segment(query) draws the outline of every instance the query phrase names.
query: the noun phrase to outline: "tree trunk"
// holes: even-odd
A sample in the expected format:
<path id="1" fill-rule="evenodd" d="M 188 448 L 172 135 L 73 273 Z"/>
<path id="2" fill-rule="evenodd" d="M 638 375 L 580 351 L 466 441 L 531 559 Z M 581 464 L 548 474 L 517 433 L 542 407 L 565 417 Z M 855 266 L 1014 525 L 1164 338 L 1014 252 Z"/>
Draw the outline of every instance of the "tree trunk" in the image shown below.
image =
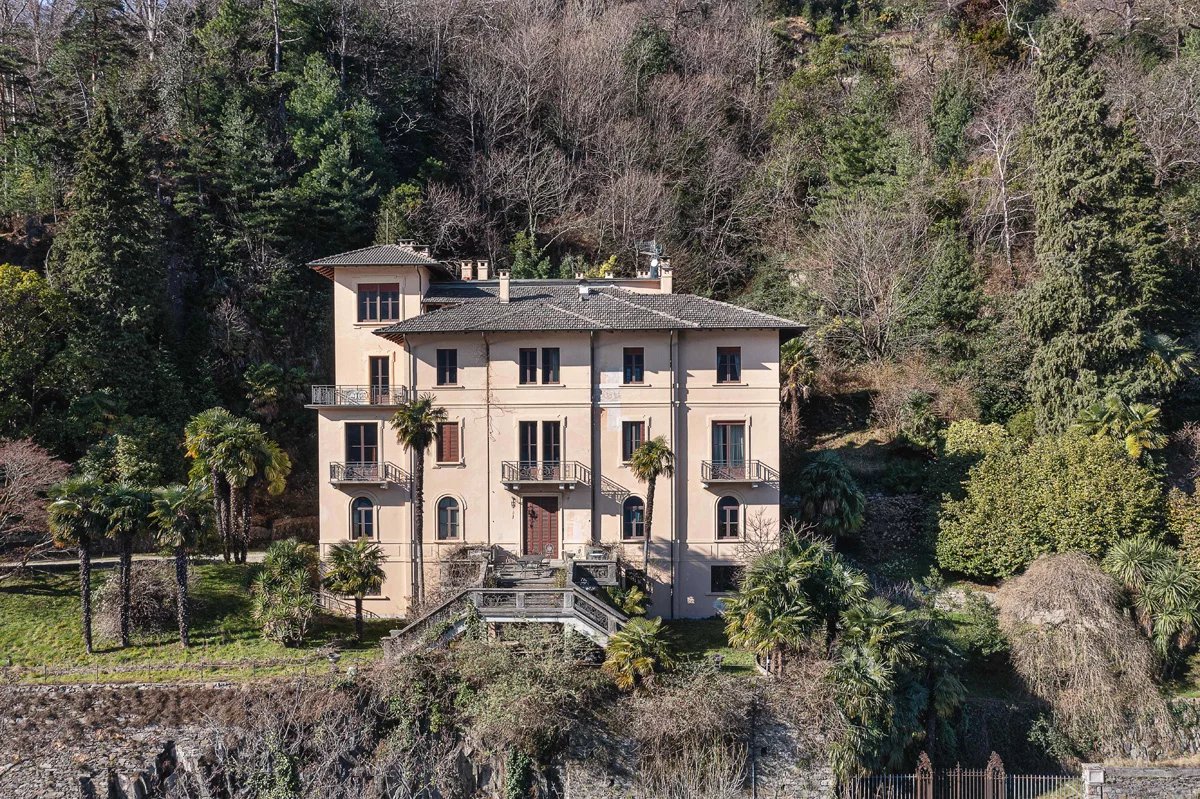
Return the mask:
<path id="1" fill-rule="evenodd" d="M 360 595 L 355 595 L 354 599 L 355 603 L 355 627 L 356 641 L 361 643 L 363 636 L 363 597 Z"/>
<path id="2" fill-rule="evenodd" d="M 252 481 L 242 489 L 244 493 L 242 497 L 241 516 L 239 524 L 240 563 L 245 564 L 248 560 L 248 548 L 251 535 L 251 523 L 254 500 L 254 486 Z"/>
<path id="3" fill-rule="evenodd" d="M 133 540 L 133 535 L 122 535 L 120 542 L 120 587 L 121 595 L 120 618 L 120 644 L 122 648 L 129 647 L 131 595 L 131 575 Z"/>
<path id="4" fill-rule="evenodd" d="M 415 578 L 412 592 L 414 608 L 420 607 L 424 600 L 423 524 L 424 512 L 424 451 L 416 450 L 414 460 L 413 490 L 414 516 L 414 530 L 413 534 L 414 548 Z"/>
<path id="5" fill-rule="evenodd" d="M 93 654 L 92 625 L 91 592 L 90 580 L 91 569 L 90 540 L 80 540 L 79 549 L 80 573 L 80 590 L 82 614 L 83 633 L 86 653 Z"/>
<path id="6" fill-rule="evenodd" d="M 226 490 L 227 484 L 222 479 L 217 471 L 213 469 L 210 474 L 210 479 L 213 497 L 215 519 L 217 530 L 222 542 L 224 560 L 228 563 L 230 559 L 229 499 Z"/>
<path id="7" fill-rule="evenodd" d="M 184 648 L 190 647 L 190 612 L 187 582 L 188 570 L 186 549 L 182 546 L 175 546 L 175 567 L 177 586 L 177 618 L 181 643 Z"/>
<path id="8" fill-rule="evenodd" d="M 647 482 L 646 504 L 645 525 L 643 547 L 643 567 L 645 574 L 647 595 L 651 593 L 651 584 L 648 561 L 649 555 L 649 548 L 652 529 L 652 523 L 656 483 L 656 477 L 651 477 Z"/>

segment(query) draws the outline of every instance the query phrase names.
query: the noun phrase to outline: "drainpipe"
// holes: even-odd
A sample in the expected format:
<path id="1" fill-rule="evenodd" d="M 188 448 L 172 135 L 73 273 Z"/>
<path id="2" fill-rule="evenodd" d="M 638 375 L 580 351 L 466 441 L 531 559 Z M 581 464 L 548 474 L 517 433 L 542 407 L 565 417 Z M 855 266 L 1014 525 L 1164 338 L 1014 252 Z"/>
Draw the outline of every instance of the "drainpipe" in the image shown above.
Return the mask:
<path id="1" fill-rule="evenodd" d="M 675 606 L 677 570 L 677 550 L 676 546 L 677 528 L 677 507 L 679 500 L 679 484 L 677 477 L 684 466 L 676 460 L 675 476 L 671 477 L 672 491 L 670 553 L 670 574 L 669 607 L 670 617 L 674 620 L 676 613 Z M 669 349 L 669 361 L 671 377 L 670 437 L 672 452 L 677 452 L 677 426 L 678 366 L 678 332 L 674 330 L 670 331 Z"/>
<path id="2" fill-rule="evenodd" d="M 486 480 L 485 519 L 487 534 L 487 542 L 490 549 L 492 544 L 491 509 L 493 482 L 491 452 L 492 435 L 491 420 L 491 380 L 490 343 L 486 333 L 481 333 L 483 344 L 485 363 L 485 396 L 484 400 L 486 444 Z"/>
<path id="3" fill-rule="evenodd" d="M 591 489 L 591 545 L 598 545 L 600 541 L 597 509 L 598 507 L 598 483 L 601 479 L 601 460 L 599 442 L 601 435 L 599 428 L 599 376 L 596 370 L 595 349 L 596 351 L 595 331 L 589 331 L 590 412 L 591 418 L 590 440 L 592 472 Z"/>
<path id="4" fill-rule="evenodd" d="M 409 490 L 410 540 L 410 595 L 413 594 L 418 581 L 417 553 L 416 536 L 416 520 L 412 478 L 410 476 Z M 415 346 L 410 338 L 405 337 L 406 345 L 409 351 L 409 379 L 411 387 L 410 398 L 415 398 L 418 394 L 417 368 L 417 360 L 415 352 Z M 414 475 L 416 467 L 415 453 L 409 449 L 409 475 Z M 410 607 L 410 613 L 414 610 Z"/>

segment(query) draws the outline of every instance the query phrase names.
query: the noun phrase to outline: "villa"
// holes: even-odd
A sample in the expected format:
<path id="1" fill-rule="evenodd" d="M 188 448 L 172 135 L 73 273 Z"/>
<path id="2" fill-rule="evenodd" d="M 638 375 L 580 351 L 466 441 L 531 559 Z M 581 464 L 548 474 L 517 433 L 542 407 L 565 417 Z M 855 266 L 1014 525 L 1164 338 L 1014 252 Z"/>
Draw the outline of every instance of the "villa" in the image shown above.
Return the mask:
<path id="1" fill-rule="evenodd" d="M 387 423 L 399 402 L 430 393 L 447 415 L 425 460 L 423 541 L 427 581 L 436 580 L 436 563 L 465 546 L 558 563 L 606 554 L 647 573 L 652 588 L 650 613 L 670 618 L 714 616 L 747 556 L 779 534 L 779 344 L 803 330 L 795 322 L 721 302 L 673 292 L 671 264 L 664 258 L 651 258 L 632 279 L 518 280 L 480 260 L 438 261 L 418 244 L 386 244 L 321 258 L 309 265 L 333 283 L 335 384 L 314 386 L 311 406 L 319 414 L 320 539 L 323 552 L 336 542 L 365 536 L 379 543 L 387 558 L 382 592 L 366 599 L 366 608 L 381 616 L 406 616 L 414 575 L 412 457 Z M 675 456 L 674 476 L 658 478 L 649 541 L 645 535 L 646 487 L 629 468 L 630 455 L 642 442 L 662 435 Z"/>

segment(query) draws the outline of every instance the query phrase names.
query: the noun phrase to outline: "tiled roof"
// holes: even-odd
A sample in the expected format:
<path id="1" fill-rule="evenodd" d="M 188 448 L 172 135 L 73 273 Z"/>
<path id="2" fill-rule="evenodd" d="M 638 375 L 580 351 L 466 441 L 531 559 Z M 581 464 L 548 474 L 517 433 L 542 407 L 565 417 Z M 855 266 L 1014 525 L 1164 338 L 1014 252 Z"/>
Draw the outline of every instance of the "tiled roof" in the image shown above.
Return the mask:
<path id="1" fill-rule="evenodd" d="M 439 262 L 407 246 L 396 244 L 380 244 L 337 254 L 312 261 L 307 265 L 311 267 L 397 265 L 409 265 L 438 266 Z"/>
<path id="2" fill-rule="evenodd" d="M 497 281 L 433 283 L 425 298 L 426 302 L 445 306 L 376 331 L 383 336 L 446 332 L 494 332 L 528 330 L 556 331 L 754 328 L 798 331 L 805 326 L 800 323 L 726 303 L 685 294 L 655 294 L 636 292 L 610 284 L 591 282 L 589 297 L 581 297 L 575 281 L 513 281 L 510 285 L 510 303 L 499 302 Z"/>

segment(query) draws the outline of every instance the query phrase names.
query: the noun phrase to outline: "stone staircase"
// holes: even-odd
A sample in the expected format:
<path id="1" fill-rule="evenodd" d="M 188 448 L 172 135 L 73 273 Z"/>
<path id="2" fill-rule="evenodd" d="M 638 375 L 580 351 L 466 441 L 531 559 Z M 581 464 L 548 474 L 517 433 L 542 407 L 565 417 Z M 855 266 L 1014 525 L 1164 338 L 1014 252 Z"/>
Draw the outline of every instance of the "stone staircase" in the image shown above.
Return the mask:
<path id="1" fill-rule="evenodd" d="M 592 595 L 576 583 L 563 588 L 540 585 L 496 588 L 471 587 L 461 590 L 402 629 L 395 631 L 381 643 L 389 656 L 399 656 L 427 648 L 442 646 L 466 632 L 474 620 L 489 624 L 518 623 L 555 623 L 573 630 L 602 647 L 606 646 L 610 637 L 628 621 L 628 617 Z"/>

